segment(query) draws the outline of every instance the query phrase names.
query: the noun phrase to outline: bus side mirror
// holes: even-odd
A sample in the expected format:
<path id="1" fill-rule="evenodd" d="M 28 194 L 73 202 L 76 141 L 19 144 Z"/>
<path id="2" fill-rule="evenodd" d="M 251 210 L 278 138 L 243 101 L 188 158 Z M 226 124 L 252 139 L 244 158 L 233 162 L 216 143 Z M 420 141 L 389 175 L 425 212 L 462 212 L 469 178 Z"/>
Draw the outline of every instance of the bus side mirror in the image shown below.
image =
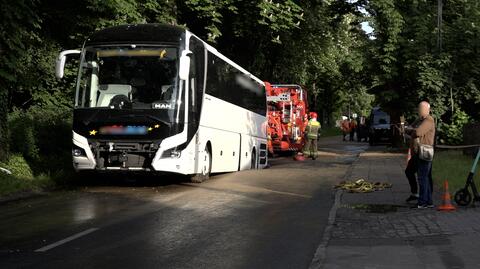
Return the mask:
<path id="1" fill-rule="evenodd" d="M 190 62 L 190 58 L 189 54 L 193 53 L 192 52 L 188 50 L 184 50 L 181 55 L 179 65 L 179 78 L 182 80 L 188 80 L 189 76 Z"/>
<path id="2" fill-rule="evenodd" d="M 66 60 L 66 56 L 70 54 L 80 54 L 81 51 L 79 50 L 67 50 L 61 52 L 56 60 L 56 65 L 55 74 L 58 79 L 59 79 L 63 78 L 64 74 L 64 68 Z"/>

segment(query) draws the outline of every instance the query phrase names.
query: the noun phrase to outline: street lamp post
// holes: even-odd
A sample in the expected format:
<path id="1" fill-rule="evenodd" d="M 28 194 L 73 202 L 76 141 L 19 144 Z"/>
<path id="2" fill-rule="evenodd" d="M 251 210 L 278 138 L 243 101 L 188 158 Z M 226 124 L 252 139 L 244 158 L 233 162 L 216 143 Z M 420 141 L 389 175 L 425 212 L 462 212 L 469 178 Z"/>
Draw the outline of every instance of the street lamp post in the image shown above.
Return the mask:
<path id="1" fill-rule="evenodd" d="M 437 5 L 437 46 L 437 50 L 439 54 L 441 53 L 442 49 L 442 22 L 443 4 L 443 0 L 438 0 Z"/>
<path id="2" fill-rule="evenodd" d="M 442 52 L 442 34 L 443 14 L 443 0 L 437 0 L 437 51 L 439 56 L 439 58 Z M 449 87 L 452 116 L 453 118 L 454 109 L 453 94 L 453 90 L 450 84 Z"/>

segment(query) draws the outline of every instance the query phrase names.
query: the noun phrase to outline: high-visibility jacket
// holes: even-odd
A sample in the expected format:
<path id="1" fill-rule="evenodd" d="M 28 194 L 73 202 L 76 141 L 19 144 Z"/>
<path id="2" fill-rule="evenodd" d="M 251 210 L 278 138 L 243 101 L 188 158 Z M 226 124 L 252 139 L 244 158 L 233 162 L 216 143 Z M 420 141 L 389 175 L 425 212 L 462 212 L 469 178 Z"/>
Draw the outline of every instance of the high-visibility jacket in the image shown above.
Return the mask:
<path id="1" fill-rule="evenodd" d="M 317 120 L 313 120 L 313 119 L 309 121 L 306 127 L 307 138 L 314 139 L 316 139 L 318 135 L 318 132 L 321 127 L 321 125 Z"/>

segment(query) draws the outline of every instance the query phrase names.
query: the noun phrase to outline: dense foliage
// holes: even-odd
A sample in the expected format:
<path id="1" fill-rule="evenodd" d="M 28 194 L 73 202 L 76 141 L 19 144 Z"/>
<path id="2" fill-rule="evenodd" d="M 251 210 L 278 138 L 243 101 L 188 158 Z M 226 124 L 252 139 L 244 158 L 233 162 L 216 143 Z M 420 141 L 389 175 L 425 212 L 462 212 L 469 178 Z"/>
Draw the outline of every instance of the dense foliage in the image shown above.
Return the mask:
<path id="1" fill-rule="evenodd" d="M 65 80 L 59 81 L 54 78 L 54 59 L 61 49 L 79 48 L 87 36 L 95 30 L 114 25 L 129 23 L 165 23 L 185 26 L 263 80 L 282 83 L 297 83 L 305 85 L 310 93 L 311 109 L 318 111 L 324 124 L 331 125 L 334 119 L 350 110 L 365 115 L 373 104 L 380 104 L 397 116 L 404 114 L 411 117 L 419 100 L 428 98 L 432 103 L 435 114 L 444 126 L 444 136 L 453 136 L 445 141 L 458 143 L 458 127 L 468 119 L 479 120 L 480 86 L 479 48 L 480 4 L 477 0 L 444 0 L 442 47 L 437 46 L 437 1 L 421 0 L 252 0 L 89 0 L 73 1 L 51 0 L 0 0 L 0 135 L 0 160 L 6 158 L 8 151 L 20 153 L 32 163 L 42 167 L 39 156 L 59 156 L 68 149 L 68 141 L 54 149 L 48 146 L 49 141 L 67 141 L 70 136 L 68 129 L 76 68 L 72 61 L 67 67 Z M 361 22 L 369 22 L 375 31 L 369 35 L 362 30 Z"/>
<path id="2" fill-rule="evenodd" d="M 374 81 L 371 88 L 380 103 L 398 114 L 407 111 L 413 111 L 418 100 L 425 99 L 431 102 L 434 114 L 439 121 L 442 133 L 446 140 L 452 143 L 458 143 L 463 124 L 466 120 L 458 120 L 471 118 L 478 120 L 480 116 L 480 80 L 480 57 L 478 53 L 480 48 L 480 2 L 475 0 L 453 0 L 443 1 L 442 23 L 438 25 L 437 6 L 437 1 L 419 0 L 370 0 L 366 5 L 367 10 L 373 18 L 376 39 L 372 43 L 373 64 L 380 68 L 372 69 L 374 76 Z"/>

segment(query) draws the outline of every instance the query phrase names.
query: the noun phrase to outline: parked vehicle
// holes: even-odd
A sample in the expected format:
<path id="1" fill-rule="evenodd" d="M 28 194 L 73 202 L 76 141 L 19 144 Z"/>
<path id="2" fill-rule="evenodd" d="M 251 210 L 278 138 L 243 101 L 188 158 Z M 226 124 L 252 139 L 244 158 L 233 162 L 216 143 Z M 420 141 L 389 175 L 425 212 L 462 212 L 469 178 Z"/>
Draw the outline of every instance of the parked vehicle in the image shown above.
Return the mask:
<path id="1" fill-rule="evenodd" d="M 368 127 L 369 125 L 369 141 L 370 145 L 374 145 L 380 142 L 391 141 L 392 133 L 391 126 L 390 115 L 383 111 L 378 107 L 372 109 L 369 118 Z"/>
<path id="2" fill-rule="evenodd" d="M 284 152 L 294 152 L 301 151 L 305 143 L 305 129 L 308 122 L 308 110 L 307 93 L 305 89 L 298 85 L 287 85 L 277 84 L 271 85 L 266 82 L 266 89 L 268 109 L 268 147 L 270 154 Z"/>

